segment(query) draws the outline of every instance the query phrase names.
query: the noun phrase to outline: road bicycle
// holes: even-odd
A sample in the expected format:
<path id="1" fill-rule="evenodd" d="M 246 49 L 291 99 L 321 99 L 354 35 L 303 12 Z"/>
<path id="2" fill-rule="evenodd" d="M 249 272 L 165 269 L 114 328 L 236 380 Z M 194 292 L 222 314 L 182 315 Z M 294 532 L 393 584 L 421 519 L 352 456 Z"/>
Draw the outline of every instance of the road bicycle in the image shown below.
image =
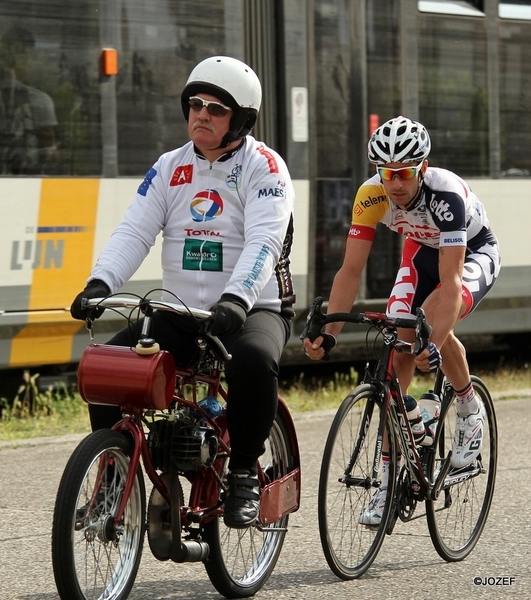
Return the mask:
<path id="1" fill-rule="evenodd" d="M 465 468 L 453 469 L 450 462 L 456 415 L 453 388 L 439 369 L 436 373 L 432 391 L 441 399 L 440 415 L 432 445 L 417 446 L 414 440 L 400 388 L 393 366 L 394 352 L 421 352 L 427 345 L 431 329 L 421 308 L 416 317 L 392 318 L 378 312 L 322 314 L 321 310 L 322 298 L 317 298 L 310 309 L 305 330 L 301 336 L 314 340 L 327 323 L 342 322 L 366 325 L 374 334 L 375 362 L 369 361 L 362 381 L 342 402 L 331 424 L 322 459 L 318 495 L 318 515 L 321 544 L 329 566 L 338 577 L 346 580 L 358 578 L 367 571 L 377 556 L 386 534 L 391 534 L 398 519 L 407 522 L 425 515 L 416 513 L 417 505 L 423 502 L 431 539 L 438 554 L 446 561 L 460 561 L 470 554 L 480 537 L 488 517 L 495 486 L 497 455 L 497 426 L 493 402 L 486 385 L 477 377 L 471 377 L 475 393 L 485 404 L 486 416 L 482 449 L 478 458 Z M 382 519 L 378 526 L 370 527 L 359 522 L 375 491 L 381 486 L 380 471 L 384 437 L 389 448 L 389 481 Z M 397 328 L 415 329 L 415 342 L 411 344 L 398 339 Z"/>
<path id="2" fill-rule="evenodd" d="M 85 306 L 99 310 L 105 308 L 120 311 L 126 318 L 139 344 L 130 347 L 90 344 L 83 354 L 77 373 L 80 395 L 89 403 L 119 405 L 124 417 L 111 429 L 97 430 L 84 439 L 69 458 L 58 489 L 52 526 L 52 561 L 57 588 L 62 600 L 124 600 L 130 593 L 138 570 L 146 531 L 150 550 L 159 561 L 202 562 L 214 587 L 227 598 L 241 598 L 253 595 L 264 585 L 275 567 L 286 535 L 289 515 L 298 509 L 300 501 L 300 458 L 294 425 L 284 400 L 279 397 L 277 414 L 257 466 L 261 492 L 260 510 L 257 525 L 247 529 L 226 528 L 222 518 L 228 460 L 231 452 L 225 412 L 227 393 L 221 379 L 225 363 L 231 358 L 220 340 L 206 333 L 204 323 L 211 313 L 177 304 L 133 296 L 111 296 L 104 299 L 89 300 Z M 191 367 L 177 368 L 170 354 L 161 350 L 149 333 L 153 310 L 167 310 L 195 320 L 199 328 L 196 339 L 197 359 Z M 147 499 L 143 471 L 147 473 L 154 487 Z M 140 336 L 134 333 L 141 326 Z"/>

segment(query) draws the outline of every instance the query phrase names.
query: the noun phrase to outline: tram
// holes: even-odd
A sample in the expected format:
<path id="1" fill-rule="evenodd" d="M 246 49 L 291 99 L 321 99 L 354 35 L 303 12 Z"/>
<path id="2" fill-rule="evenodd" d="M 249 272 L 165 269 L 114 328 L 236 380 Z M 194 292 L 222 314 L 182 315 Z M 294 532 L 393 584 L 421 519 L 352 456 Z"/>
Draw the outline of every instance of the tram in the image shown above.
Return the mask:
<path id="1" fill-rule="evenodd" d="M 297 339 L 310 302 L 317 295 L 328 296 L 333 276 L 341 263 L 354 191 L 373 171 L 366 158 L 366 138 L 380 123 L 401 113 L 424 123 L 433 138 L 432 165 L 449 168 L 465 178 L 484 203 L 502 248 L 503 267 L 497 285 L 472 315 L 459 326 L 458 334 L 481 349 L 510 343 L 529 346 L 531 338 L 531 86 L 531 2 L 379 0 L 69 0 L 3 0 L 0 9 L 0 375 L 27 369 L 44 374 L 74 368 L 88 340 L 83 323 L 71 319 L 67 307 L 84 285 L 88 273 L 134 195 L 144 175 L 160 154 L 188 141 L 179 96 L 190 70 L 207 55 L 224 54 L 243 59 L 255 69 L 263 84 L 263 104 L 254 134 L 281 153 L 290 168 L 296 191 L 295 236 L 292 265 L 297 295 L 297 321 L 283 360 L 289 365 L 306 362 Z M 357 304 L 358 309 L 383 307 L 396 273 L 400 252 L 400 237 L 382 228 L 378 233 Z M 159 252 L 156 247 L 123 291 L 143 293 L 160 286 Z M 363 340 L 346 329 L 336 359 L 351 357 Z M 98 341 L 105 341 L 123 323 L 106 312 L 97 328 Z"/>

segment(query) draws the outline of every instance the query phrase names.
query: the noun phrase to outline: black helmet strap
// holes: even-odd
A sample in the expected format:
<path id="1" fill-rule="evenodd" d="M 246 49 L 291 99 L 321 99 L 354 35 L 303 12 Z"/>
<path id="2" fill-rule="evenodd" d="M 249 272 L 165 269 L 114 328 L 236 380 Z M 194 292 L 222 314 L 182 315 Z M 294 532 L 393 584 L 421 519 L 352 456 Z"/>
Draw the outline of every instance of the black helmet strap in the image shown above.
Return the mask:
<path id="1" fill-rule="evenodd" d="M 220 146 L 220 148 L 226 147 L 235 141 L 244 137 L 250 133 L 257 119 L 257 115 L 255 111 L 239 108 L 232 117 L 229 130 L 222 139 Z"/>
<path id="2" fill-rule="evenodd" d="M 201 82 L 193 82 L 185 87 L 181 96 L 181 103 L 184 116 L 187 122 L 189 118 L 189 110 L 188 99 L 195 94 L 202 92 L 211 94 L 219 98 L 220 101 L 232 108 L 234 113 L 231 119 L 229 130 L 222 139 L 219 148 L 225 148 L 233 142 L 244 137 L 250 133 L 256 122 L 257 116 L 257 112 L 252 109 L 241 108 L 235 101 L 233 97 L 224 90 L 214 85 Z"/>

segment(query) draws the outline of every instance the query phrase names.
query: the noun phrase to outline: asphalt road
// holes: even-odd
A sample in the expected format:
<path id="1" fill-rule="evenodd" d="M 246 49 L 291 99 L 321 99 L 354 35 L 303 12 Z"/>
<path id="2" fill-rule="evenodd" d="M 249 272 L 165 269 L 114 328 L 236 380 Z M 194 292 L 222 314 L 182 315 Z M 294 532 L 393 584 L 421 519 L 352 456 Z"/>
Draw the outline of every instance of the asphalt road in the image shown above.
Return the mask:
<path id="1" fill-rule="evenodd" d="M 531 491 L 531 459 L 529 436 L 531 429 L 531 390 L 518 398 L 496 402 L 500 442 L 497 483 L 491 513 L 482 537 L 472 554 L 464 562 L 445 563 L 433 549 L 424 519 L 405 524 L 398 522 L 393 534 L 385 540 L 381 551 L 371 569 L 359 580 L 344 582 L 336 578 L 329 569 L 321 549 L 317 527 L 317 484 L 320 461 L 326 435 L 333 416 L 333 411 L 298 414 L 294 416 L 302 455 L 303 479 L 301 510 L 290 517 L 290 528 L 277 566 L 267 584 L 255 597 L 259 599 L 318 599 L 349 600 L 357 598 L 383 600 L 426 599 L 437 600 L 517 597 L 521 599 L 531 598 L 531 517 L 529 506 Z M 0 443 L 0 600 L 57 600 L 50 555 L 50 530 L 56 490 L 64 465 L 81 436 L 67 436 L 59 438 L 43 438 L 18 444 Z M 212 586 L 201 564 L 178 565 L 170 562 L 162 563 L 153 558 L 146 543 L 141 565 L 130 600 L 200 600 L 221 598 Z M 474 578 L 480 578 L 480 585 L 474 584 Z"/>

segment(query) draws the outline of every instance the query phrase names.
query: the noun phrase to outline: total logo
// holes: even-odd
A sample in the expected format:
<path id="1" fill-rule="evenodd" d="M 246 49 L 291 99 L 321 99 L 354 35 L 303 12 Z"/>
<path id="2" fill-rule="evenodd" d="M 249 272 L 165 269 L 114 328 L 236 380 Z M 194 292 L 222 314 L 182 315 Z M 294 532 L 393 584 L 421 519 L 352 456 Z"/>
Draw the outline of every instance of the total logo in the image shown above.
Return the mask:
<path id="1" fill-rule="evenodd" d="M 207 189 L 196 194 L 190 205 L 190 209 L 193 221 L 198 222 L 205 222 L 210 221 L 218 217 L 222 214 L 224 206 L 223 201 L 219 193 L 215 190 L 211 189 Z"/>

